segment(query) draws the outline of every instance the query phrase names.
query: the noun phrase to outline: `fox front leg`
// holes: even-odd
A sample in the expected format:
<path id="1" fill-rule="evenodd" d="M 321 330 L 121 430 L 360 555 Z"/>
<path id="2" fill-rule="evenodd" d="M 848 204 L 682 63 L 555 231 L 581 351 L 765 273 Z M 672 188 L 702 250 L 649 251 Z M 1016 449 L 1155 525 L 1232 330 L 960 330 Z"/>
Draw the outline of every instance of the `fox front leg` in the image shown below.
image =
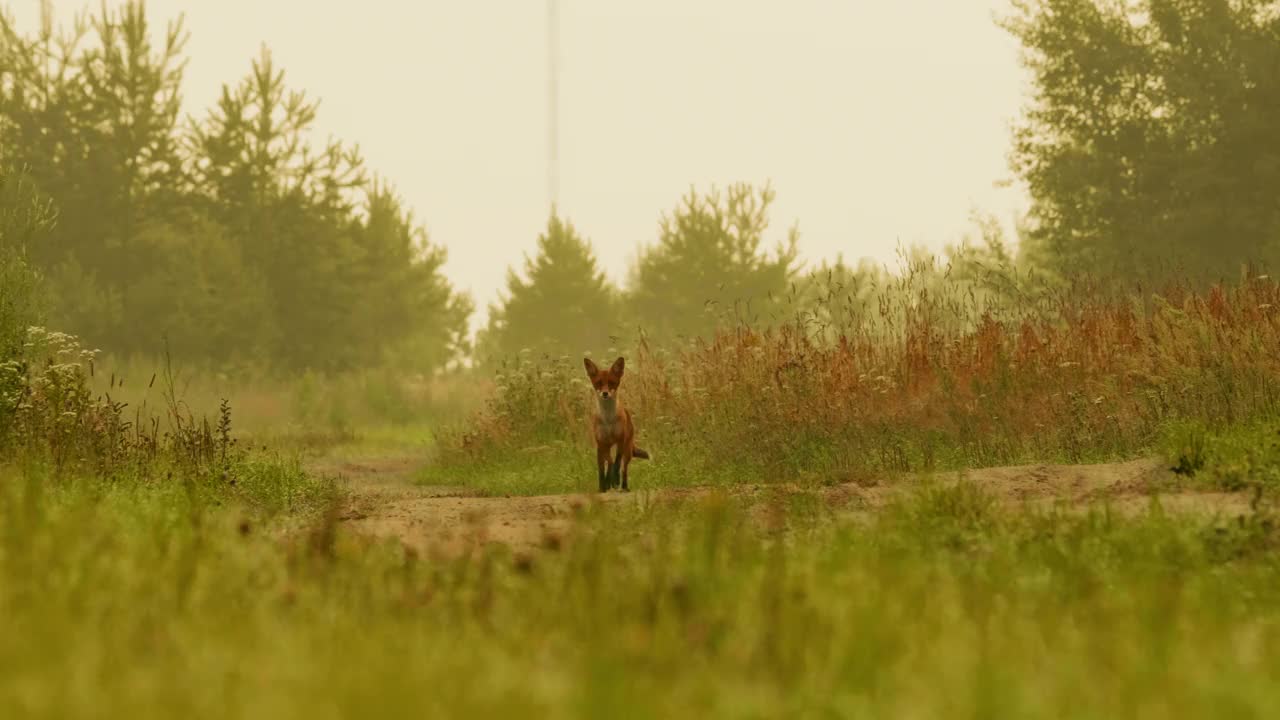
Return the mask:
<path id="1" fill-rule="evenodd" d="M 615 457 L 611 465 L 610 470 L 611 487 L 618 488 L 622 486 L 621 474 L 623 463 L 623 455 L 621 446 L 619 446 Z"/>
<path id="2" fill-rule="evenodd" d="M 609 489 L 609 481 L 611 470 L 609 464 L 608 447 L 598 447 L 597 457 L 599 488 L 599 492 L 604 493 Z"/>

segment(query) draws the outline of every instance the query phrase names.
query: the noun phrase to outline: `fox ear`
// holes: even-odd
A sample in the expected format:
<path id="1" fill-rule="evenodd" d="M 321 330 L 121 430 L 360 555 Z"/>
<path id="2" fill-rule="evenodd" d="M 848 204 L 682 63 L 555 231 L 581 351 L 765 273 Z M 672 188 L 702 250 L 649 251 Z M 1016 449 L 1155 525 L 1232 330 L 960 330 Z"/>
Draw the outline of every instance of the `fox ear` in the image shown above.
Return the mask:
<path id="1" fill-rule="evenodd" d="M 618 377 L 622 376 L 624 369 L 625 362 L 623 357 L 618 357 L 611 368 L 611 372 Z"/>
<path id="2" fill-rule="evenodd" d="M 590 377 L 594 377 L 599 371 L 598 366 L 589 358 L 584 358 L 584 365 L 587 372 Z"/>

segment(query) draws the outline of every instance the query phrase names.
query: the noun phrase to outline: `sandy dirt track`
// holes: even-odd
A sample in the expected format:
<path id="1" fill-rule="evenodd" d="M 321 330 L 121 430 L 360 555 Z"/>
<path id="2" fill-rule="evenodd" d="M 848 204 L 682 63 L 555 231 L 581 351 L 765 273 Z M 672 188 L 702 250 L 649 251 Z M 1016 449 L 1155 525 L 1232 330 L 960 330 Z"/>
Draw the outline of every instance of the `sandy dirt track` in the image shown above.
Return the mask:
<path id="1" fill-rule="evenodd" d="M 420 461 L 412 458 L 383 457 L 348 460 L 324 460 L 312 464 L 310 470 L 337 477 L 350 493 L 340 516 L 343 527 L 374 538 L 393 539 L 418 550 L 452 554 L 492 541 L 523 551 L 541 547 L 557 547 L 571 535 L 575 517 L 590 506 L 644 501 L 657 502 L 694 498 L 717 491 L 713 488 L 687 488 L 646 491 L 643 486 L 630 493 L 544 495 L 523 497 L 480 497 L 467 488 L 413 485 L 412 477 Z M 1137 513 L 1147 508 L 1156 494 L 1167 513 L 1187 512 L 1233 516 L 1248 512 L 1251 496 L 1247 493 L 1208 492 L 1176 489 L 1175 476 L 1157 460 L 1140 460 L 1122 463 L 1089 465 L 1036 465 L 990 468 L 935 475 L 931 480 L 948 484 L 967 478 L 1011 504 L 1062 503 L 1081 509 L 1105 500 L 1114 510 Z M 836 513 L 869 513 L 927 480 L 923 478 L 904 478 L 880 483 L 846 483 L 808 490 L 788 485 L 745 485 L 719 489 L 742 499 L 763 502 L 781 492 L 812 492 Z"/>

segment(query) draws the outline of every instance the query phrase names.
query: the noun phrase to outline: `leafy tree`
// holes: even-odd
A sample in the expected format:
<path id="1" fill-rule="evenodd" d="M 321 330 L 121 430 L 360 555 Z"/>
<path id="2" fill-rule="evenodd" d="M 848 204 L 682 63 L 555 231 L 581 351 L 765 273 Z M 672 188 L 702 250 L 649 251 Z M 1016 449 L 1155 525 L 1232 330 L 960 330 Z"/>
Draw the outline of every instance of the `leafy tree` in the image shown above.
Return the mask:
<path id="1" fill-rule="evenodd" d="M 747 184 L 733 184 L 723 194 L 715 188 L 703 195 L 691 190 L 672 214 L 662 216 L 658 244 L 642 251 L 631 277 L 629 303 L 645 331 L 662 340 L 705 335 L 724 322 L 770 322 L 797 269 L 798 231 L 793 227 L 771 258 L 760 250 L 769 223 L 768 209 L 776 194 L 768 185 L 758 190 Z"/>
<path id="2" fill-rule="evenodd" d="M 526 349 L 536 353 L 575 354 L 608 346 L 622 329 L 617 296 L 599 266 L 588 241 L 581 237 L 570 222 L 563 220 L 553 212 L 537 241 L 538 251 L 535 258 L 525 257 L 523 279 L 512 268 L 508 271 L 506 292 L 497 305 L 491 305 L 488 325 L 477 340 L 482 361 L 496 361 L 515 355 Z"/>
<path id="3" fill-rule="evenodd" d="M 1237 273 L 1242 262 L 1280 258 L 1280 135 L 1280 4 L 1272 0 L 1016 0 L 1014 13 L 1002 23 L 1025 46 L 1024 61 L 1033 75 L 1035 95 L 1014 135 L 1013 167 L 1028 184 L 1033 201 L 1025 257 L 1065 273 L 1089 272 L 1100 276 L 1150 278 L 1177 271 L 1210 280 Z"/>

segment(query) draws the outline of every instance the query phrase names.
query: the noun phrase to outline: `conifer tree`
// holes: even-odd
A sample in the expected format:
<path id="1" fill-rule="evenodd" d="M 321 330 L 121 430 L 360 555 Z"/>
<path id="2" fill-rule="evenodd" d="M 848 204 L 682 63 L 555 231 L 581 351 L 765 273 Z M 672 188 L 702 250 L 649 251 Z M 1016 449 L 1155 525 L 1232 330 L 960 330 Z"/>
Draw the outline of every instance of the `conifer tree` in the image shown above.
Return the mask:
<path id="1" fill-rule="evenodd" d="M 770 322 L 798 267 L 798 231 L 793 227 L 771 257 L 762 251 L 763 236 L 769 225 L 768 208 L 776 195 L 770 186 L 758 189 L 742 182 L 731 186 L 723 194 L 714 188 L 702 195 L 691 189 L 677 209 L 662 218 L 658 243 L 642 252 L 631 278 L 629 303 L 643 331 L 663 340 L 706 335 L 720 326 L 743 322 L 755 324 Z"/>
<path id="2" fill-rule="evenodd" d="M 598 265 L 589 242 L 581 237 L 571 223 L 553 213 L 537 242 L 538 248 L 535 258 L 525 257 L 523 278 L 509 268 L 506 291 L 497 304 L 491 305 L 488 324 L 478 339 L 480 362 L 499 362 L 525 351 L 556 356 L 602 350 L 613 344 L 624 326 L 618 315 L 617 294 Z"/>

